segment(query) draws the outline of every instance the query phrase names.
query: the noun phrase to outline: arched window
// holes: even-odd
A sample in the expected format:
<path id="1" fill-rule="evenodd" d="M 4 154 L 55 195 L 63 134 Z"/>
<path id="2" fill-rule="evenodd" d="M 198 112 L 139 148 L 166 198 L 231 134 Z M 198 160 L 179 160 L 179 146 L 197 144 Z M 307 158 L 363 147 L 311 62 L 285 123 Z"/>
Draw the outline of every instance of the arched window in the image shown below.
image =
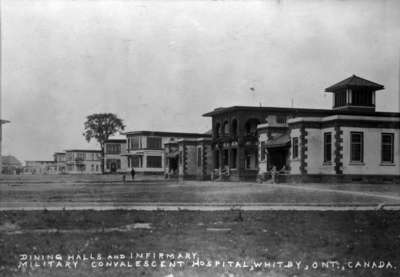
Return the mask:
<path id="1" fill-rule="evenodd" d="M 215 137 L 219 137 L 221 133 L 221 127 L 220 123 L 216 123 L 214 133 Z"/>
<path id="2" fill-rule="evenodd" d="M 260 123 L 258 119 L 248 119 L 245 125 L 245 131 L 247 136 L 256 136 L 257 134 L 257 125 Z"/>
<path id="3" fill-rule="evenodd" d="M 229 135 L 229 125 L 228 121 L 225 121 L 223 124 L 223 135 Z"/>

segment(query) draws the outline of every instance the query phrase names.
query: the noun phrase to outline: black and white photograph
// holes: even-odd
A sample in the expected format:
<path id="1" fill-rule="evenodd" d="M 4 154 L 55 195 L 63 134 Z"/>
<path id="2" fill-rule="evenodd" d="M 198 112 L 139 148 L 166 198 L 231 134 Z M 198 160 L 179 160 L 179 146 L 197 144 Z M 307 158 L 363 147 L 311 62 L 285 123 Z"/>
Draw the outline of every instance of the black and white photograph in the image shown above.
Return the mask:
<path id="1" fill-rule="evenodd" d="M 303 277 L 400 276 L 400 1 L 395 0 L 84 0 L 0 0 L 0 276 L 9 277 L 210 277 Z"/>

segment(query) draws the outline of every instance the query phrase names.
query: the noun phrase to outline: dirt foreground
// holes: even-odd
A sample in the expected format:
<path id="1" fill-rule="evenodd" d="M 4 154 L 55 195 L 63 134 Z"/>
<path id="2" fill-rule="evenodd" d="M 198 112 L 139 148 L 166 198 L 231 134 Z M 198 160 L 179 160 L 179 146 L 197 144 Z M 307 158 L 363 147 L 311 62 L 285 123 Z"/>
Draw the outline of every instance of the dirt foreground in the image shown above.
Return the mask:
<path id="1" fill-rule="evenodd" d="M 0 251 L 0 276 L 200 276 L 400 276 L 400 213 L 387 211 L 322 212 L 300 211 L 222 211 L 216 212 L 182 211 L 115 211 L 91 211 L 9 211 L 0 213 Z"/>

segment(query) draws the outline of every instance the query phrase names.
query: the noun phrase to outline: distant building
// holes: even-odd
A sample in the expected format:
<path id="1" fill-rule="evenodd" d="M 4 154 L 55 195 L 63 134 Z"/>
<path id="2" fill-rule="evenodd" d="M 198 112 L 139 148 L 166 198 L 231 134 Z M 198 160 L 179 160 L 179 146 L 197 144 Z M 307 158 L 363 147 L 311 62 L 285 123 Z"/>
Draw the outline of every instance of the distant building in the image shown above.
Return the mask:
<path id="1" fill-rule="evenodd" d="M 66 172 L 66 153 L 64 152 L 57 152 L 53 154 L 54 160 L 54 161 L 56 165 L 56 170 L 58 174 L 65 174 Z"/>
<path id="2" fill-rule="evenodd" d="M 169 178 L 178 177 L 182 179 L 188 179 L 207 180 L 211 179 L 212 171 L 212 165 L 211 161 L 212 157 L 211 142 L 211 137 L 204 137 L 206 138 L 179 139 L 165 143 L 165 173 Z"/>
<path id="3" fill-rule="evenodd" d="M 16 158 L 13 156 L 9 155 L 7 156 L 3 156 L 1 157 L 2 161 L 2 174 L 14 175 L 19 174 L 22 172 L 23 168 L 22 163 Z"/>
<path id="4" fill-rule="evenodd" d="M 56 165 L 57 164 L 53 161 L 25 161 L 25 165 L 23 171 L 24 174 L 40 175 L 44 175 L 57 174 Z"/>
<path id="5" fill-rule="evenodd" d="M 91 150 L 75 149 L 65 151 L 66 155 L 66 172 L 69 174 L 101 174 L 101 150 Z"/>
<path id="6" fill-rule="evenodd" d="M 126 153 L 127 151 L 127 139 L 110 139 L 105 142 L 104 147 L 104 157 L 105 173 L 120 173 L 128 171 L 128 166 Z"/>
<path id="7" fill-rule="evenodd" d="M 157 174 L 164 175 L 166 163 L 165 158 L 164 147 L 165 143 L 179 140 L 180 139 L 210 138 L 209 134 L 190 133 L 170 132 L 146 131 L 134 131 L 125 133 L 127 137 L 127 151 L 125 155 L 127 156 L 128 170 L 134 168 L 137 173 L 142 174 Z"/>
<path id="8" fill-rule="evenodd" d="M 229 170 L 229 180 L 255 180 L 258 174 L 269 178 L 274 168 L 279 174 L 281 179 L 287 181 L 313 181 L 356 182 L 360 181 L 371 182 L 400 182 L 399 162 L 400 113 L 382 112 L 375 112 L 375 92 L 385 87 L 354 75 L 326 89 L 333 94 L 333 109 L 311 109 L 268 107 L 251 107 L 237 106 L 217 109 L 204 115 L 212 118 L 213 134 L 212 145 L 214 174 L 219 175 Z"/>

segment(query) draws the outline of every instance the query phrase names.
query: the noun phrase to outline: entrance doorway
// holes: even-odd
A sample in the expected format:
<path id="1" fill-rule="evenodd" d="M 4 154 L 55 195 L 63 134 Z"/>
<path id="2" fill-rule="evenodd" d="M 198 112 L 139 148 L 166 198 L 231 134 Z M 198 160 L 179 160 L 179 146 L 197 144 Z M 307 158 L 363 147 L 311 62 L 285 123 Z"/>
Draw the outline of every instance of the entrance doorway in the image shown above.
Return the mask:
<path id="1" fill-rule="evenodd" d="M 268 170 L 270 170 L 275 166 L 277 171 L 279 171 L 287 167 L 288 159 L 289 148 L 287 147 L 283 148 L 279 147 L 280 148 L 272 148 L 268 149 L 268 156 L 267 160 L 268 164 Z"/>
<path id="2" fill-rule="evenodd" d="M 117 164 L 114 162 L 112 162 L 110 166 L 110 169 L 111 173 L 115 173 L 117 170 Z"/>
<path id="3" fill-rule="evenodd" d="M 169 158 L 168 165 L 169 163 L 169 168 L 168 168 L 169 173 L 176 174 L 178 169 L 178 157 L 173 157 L 175 158 Z"/>

